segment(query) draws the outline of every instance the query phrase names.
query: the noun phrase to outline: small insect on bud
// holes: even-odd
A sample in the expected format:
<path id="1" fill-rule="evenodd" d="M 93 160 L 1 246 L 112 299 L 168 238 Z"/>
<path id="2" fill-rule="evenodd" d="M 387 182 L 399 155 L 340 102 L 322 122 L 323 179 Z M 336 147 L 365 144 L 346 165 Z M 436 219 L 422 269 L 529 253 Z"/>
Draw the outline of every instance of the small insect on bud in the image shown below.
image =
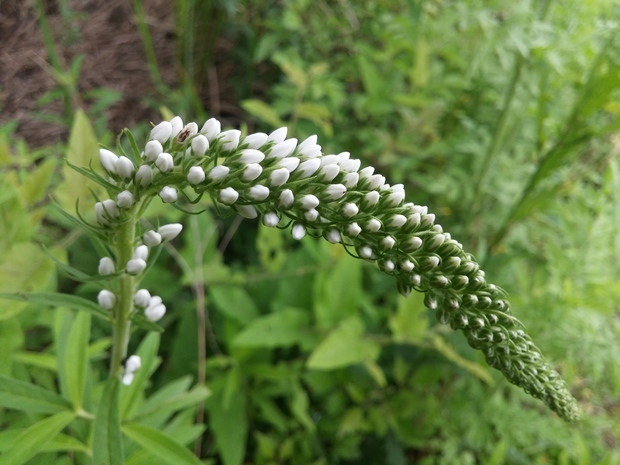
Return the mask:
<path id="1" fill-rule="evenodd" d="M 180 131 L 177 137 L 177 142 L 182 143 L 183 143 L 190 137 L 198 133 L 198 127 L 196 123 L 192 122 L 190 122 Z"/>

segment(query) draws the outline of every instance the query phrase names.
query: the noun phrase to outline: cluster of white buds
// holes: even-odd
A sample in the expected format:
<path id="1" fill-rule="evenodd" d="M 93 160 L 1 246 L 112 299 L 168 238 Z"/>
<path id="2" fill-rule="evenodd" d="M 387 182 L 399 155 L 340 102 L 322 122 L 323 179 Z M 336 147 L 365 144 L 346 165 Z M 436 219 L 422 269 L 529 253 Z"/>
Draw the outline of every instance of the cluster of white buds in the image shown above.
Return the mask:
<path id="1" fill-rule="evenodd" d="M 122 384 L 129 386 L 133 381 L 135 373 L 141 368 L 141 358 L 137 355 L 129 356 L 125 362 L 125 367 L 124 372 L 122 378 Z"/>
<path id="2" fill-rule="evenodd" d="M 228 206 L 245 218 L 261 217 L 266 226 L 274 227 L 288 221 L 292 237 L 298 240 L 309 234 L 323 237 L 331 243 L 340 243 L 359 258 L 376 263 L 381 270 L 395 278 L 399 292 L 406 296 L 414 289 L 425 294 L 425 305 L 436 312 L 439 321 L 464 332 L 470 345 L 484 353 L 489 364 L 498 369 L 510 380 L 544 402 L 566 419 L 575 419 L 577 415 L 576 403 L 563 380 L 546 362 L 519 322 L 511 313 L 503 291 L 487 282 L 475 259 L 435 221 L 435 217 L 426 207 L 405 202 L 405 190 L 402 184 L 391 185 L 371 167 L 361 168 L 361 162 L 348 153 L 324 154 L 314 135 L 299 143 L 296 138 L 287 138 L 287 128 L 280 128 L 269 134 L 259 133 L 243 136 L 239 130 L 222 131 L 220 122 L 211 118 L 199 129 L 196 123 L 183 124 L 180 117 L 154 126 L 142 153 L 137 155 L 139 166 L 136 170 L 127 157 L 120 157 L 107 150 L 100 151 L 101 163 L 119 191 L 116 201 L 104 200 L 95 206 L 96 217 L 102 228 L 114 228 L 144 199 L 158 195 L 163 202 L 176 202 L 179 192 L 189 187 L 198 194 L 208 193 L 214 201 Z M 144 246 L 153 247 L 180 232 L 169 225 L 141 235 Z M 139 252 L 138 247 L 130 263 L 104 267 L 106 272 L 122 269 L 131 274 L 142 273 L 146 265 L 145 253 Z M 166 311 L 160 299 L 142 296 L 138 299 L 147 317 L 154 321 Z"/>

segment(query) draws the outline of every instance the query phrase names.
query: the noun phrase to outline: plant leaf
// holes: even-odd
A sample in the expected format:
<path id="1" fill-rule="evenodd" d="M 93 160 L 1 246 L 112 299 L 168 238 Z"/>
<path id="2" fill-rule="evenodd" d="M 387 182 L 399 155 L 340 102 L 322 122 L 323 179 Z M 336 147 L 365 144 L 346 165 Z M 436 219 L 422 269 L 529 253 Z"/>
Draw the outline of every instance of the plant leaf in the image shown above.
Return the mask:
<path id="1" fill-rule="evenodd" d="M 133 441 L 140 445 L 145 449 L 153 453 L 162 460 L 172 465 L 202 465 L 202 462 L 185 447 L 168 436 L 148 426 L 135 423 L 123 425 L 122 429 L 123 433 Z"/>
<path id="2" fill-rule="evenodd" d="M 106 381 L 98 409 L 94 427 L 93 458 L 93 465 L 123 465 L 124 461 L 124 455 L 123 444 L 120 426 L 119 397 L 119 389 L 120 383 L 117 378 L 111 378 Z"/>
<path id="3" fill-rule="evenodd" d="M 283 347 L 292 346 L 299 343 L 303 339 L 308 337 L 309 333 L 308 329 L 310 321 L 308 312 L 292 308 L 288 308 L 278 312 L 262 316 L 254 320 L 239 334 L 233 339 L 233 344 L 246 347 Z"/>
<path id="4" fill-rule="evenodd" d="M 21 292 L 19 293 L 0 293 L 0 299 L 5 299 L 9 300 L 27 302 L 33 304 L 37 304 L 55 307 L 63 307 L 78 310 L 84 310 L 89 312 L 98 317 L 111 322 L 110 314 L 93 302 L 78 296 L 62 293 L 40 292 Z"/>
<path id="5" fill-rule="evenodd" d="M 72 408 L 71 404 L 61 396 L 54 392 L 38 386 L 6 376 L 0 375 L 0 406 L 8 408 L 20 410 L 32 413 L 42 413 L 53 414 L 69 410 Z"/>
<path id="6" fill-rule="evenodd" d="M 69 398 L 76 410 L 82 409 L 86 374 L 88 362 L 88 345 L 90 337 L 90 331 L 91 317 L 89 313 L 79 311 L 71 327 L 65 352 L 65 361 L 64 365 L 67 388 Z"/>

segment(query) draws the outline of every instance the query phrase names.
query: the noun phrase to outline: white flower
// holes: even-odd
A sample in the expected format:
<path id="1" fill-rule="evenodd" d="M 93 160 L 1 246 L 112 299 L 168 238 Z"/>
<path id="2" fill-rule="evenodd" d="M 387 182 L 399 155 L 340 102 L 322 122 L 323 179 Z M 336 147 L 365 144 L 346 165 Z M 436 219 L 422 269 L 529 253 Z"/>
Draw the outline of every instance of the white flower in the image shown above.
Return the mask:
<path id="1" fill-rule="evenodd" d="M 102 202 L 96 202 L 95 207 L 94 205 L 95 215 L 96 219 L 99 224 L 104 225 L 108 225 L 109 223 L 104 210 Z"/>
<path id="2" fill-rule="evenodd" d="M 270 133 L 268 137 L 267 142 L 274 142 L 274 144 L 282 143 L 285 139 L 287 134 L 287 129 L 286 127 L 282 127 L 280 128 L 275 130 L 271 133 Z"/>
<path id="3" fill-rule="evenodd" d="M 320 158 L 321 162 L 321 166 L 325 166 L 333 164 L 338 164 L 340 160 L 339 156 L 337 155 L 327 155 Z"/>
<path id="4" fill-rule="evenodd" d="M 389 250 L 392 249 L 396 242 L 396 240 L 391 236 L 386 236 L 386 237 L 382 239 L 381 244 L 385 250 Z"/>
<path id="5" fill-rule="evenodd" d="M 381 264 L 384 271 L 388 272 L 388 273 L 393 271 L 395 269 L 395 265 L 393 261 L 389 260 L 387 260 Z"/>
<path id="6" fill-rule="evenodd" d="M 160 234 L 152 230 L 149 230 L 142 235 L 142 239 L 145 244 L 150 247 L 154 247 L 160 244 L 162 240 L 162 238 Z"/>
<path id="7" fill-rule="evenodd" d="M 261 185 L 254 185 L 256 186 L 252 186 L 249 190 L 249 197 L 257 201 L 262 201 L 266 199 L 269 195 L 270 194 L 270 190 L 265 186 Z"/>
<path id="8" fill-rule="evenodd" d="M 116 162 L 118 159 L 117 155 L 110 151 L 105 149 L 100 149 L 99 152 L 100 160 L 101 164 L 106 171 L 111 174 L 116 174 Z"/>
<path id="9" fill-rule="evenodd" d="M 437 234 L 431 238 L 427 243 L 428 247 L 432 249 L 434 249 L 438 247 L 443 244 L 445 240 L 445 236 L 442 234 Z"/>
<path id="10" fill-rule="evenodd" d="M 428 214 L 428 207 L 424 206 L 416 205 L 411 205 L 410 208 L 413 214 L 414 213 L 419 213 L 420 215 L 424 215 Z"/>
<path id="11" fill-rule="evenodd" d="M 190 168 L 187 177 L 187 179 L 190 184 L 195 185 L 199 184 L 205 180 L 206 176 L 204 170 L 199 166 L 194 166 Z"/>
<path id="12" fill-rule="evenodd" d="M 347 218 L 353 217 L 359 213 L 359 208 L 356 204 L 352 203 L 346 203 L 342 208 L 342 214 Z"/>
<path id="13" fill-rule="evenodd" d="M 359 180 L 359 174 L 356 172 L 349 172 L 344 176 L 343 180 L 343 184 L 348 188 L 354 188 L 357 184 Z"/>
<path id="14" fill-rule="evenodd" d="M 140 289 L 134 293 L 133 299 L 134 303 L 137 307 L 144 308 L 148 306 L 150 302 L 151 296 L 150 292 L 146 289 Z"/>
<path id="15" fill-rule="evenodd" d="M 341 158 L 340 165 L 343 171 L 352 172 L 357 172 L 359 169 L 361 165 L 361 161 L 358 159 L 350 159 L 342 160 Z"/>
<path id="16" fill-rule="evenodd" d="M 268 227 L 276 227 L 279 223 L 279 219 L 278 215 L 274 212 L 269 212 L 264 215 L 263 216 L 262 220 L 264 225 Z"/>
<path id="17" fill-rule="evenodd" d="M 140 245 L 134 249 L 134 252 L 132 256 L 133 259 L 141 259 L 145 261 L 147 260 L 149 251 L 147 246 L 145 245 Z"/>
<path id="18" fill-rule="evenodd" d="M 351 237 L 355 237 L 359 235 L 362 231 L 362 228 L 357 224 L 359 223 L 354 222 L 347 226 L 347 235 Z"/>
<path id="19" fill-rule="evenodd" d="M 372 176 L 368 179 L 368 189 L 373 190 L 374 190 L 381 187 L 385 182 L 385 177 L 381 175 L 377 174 Z"/>
<path id="20" fill-rule="evenodd" d="M 218 165 L 213 168 L 209 173 L 208 178 L 214 181 L 220 180 L 225 178 L 229 174 L 230 170 L 231 169 L 227 166 L 223 165 Z"/>
<path id="21" fill-rule="evenodd" d="M 109 310 L 113 308 L 116 302 L 116 297 L 113 293 L 108 290 L 103 289 L 98 293 L 97 300 L 100 307 L 106 310 Z"/>
<path id="22" fill-rule="evenodd" d="M 133 175 L 134 170 L 134 166 L 130 159 L 124 156 L 121 156 L 116 160 L 115 165 L 116 171 L 120 178 L 126 180 L 131 179 Z"/>
<path id="23" fill-rule="evenodd" d="M 296 170 L 300 163 L 300 159 L 296 157 L 286 157 L 288 158 L 282 159 L 278 162 L 276 166 L 279 166 L 287 169 L 290 173 Z"/>
<path id="24" fill-rule="evenodd" d="M 266 143 L 268 139 L 268 135 L 264 133 L 258 133 L 252 134 L 245 137 L 241 145 L 247 145 L 249 149 L 257 149 L 261 147 Z"/>
<path id="25" fill-rule="evenodd" d="M 373 175 L 374 171 L 374 167 L 370 166 L 364 168 L 360 171 L 359 172 L 360 179 L 364 179 L 369 178 Z"/>
<path id="26" fill-rule="evenodd" d="M 410 249 L 412 250 L 416 250 L 421 247 L 423 242 L 422 239 L 416 236 L 413 236 L 407 241 Z"/>
<path id="27" fill-rule="evenodd" d="M 311 135 L 299 144 L 298 149 L 301 153 L 305 148 L 316 145 L 318 139 L 317 135 Z"/>
<path id="28" fill-rule="evenodd" d="M 366 224 L 366 228 L 369 232 L 374 233 L 380 230 L 381 228 L 381 222 L 375 218 L 370 219 Z"/>
<path id="29" fill-rule="evenodd" d="M 231 187 L 228 187 L 221 190 L 220 191 L 219 196 L 221 201 L 226 204 L 234 204 L 237 200 L 239 196 L 239 194 L 235 189 Z"/>
<path id="30" fill-rule="evenodd" d="M 166 309 L 165 305 L 161 303 L 161 299 L 159 299 L 159 303 L 155 302 L 150 303 L 148 307 L 145 309 L 144 313 L 146 317 L 149 321 L 156 322 L 160 320 L 166 313 Z"/>
<path id="31" fill-rule="evenodd" d="M 306 229 L 303 225 L 299 224 L 295 224 L 292 228 L 291 233 L 293 238 L 297 240 L 301 240 L 306 234 Z"/>
<path id="32" fill-rule="evenodd" d="M 162 144 L 166 142 L 170 138 L 172 131 L 172 125 L 170 122 L 164 121 L 155 126 L 151 131 L 149 139 L 158 141 Z"/>
<path id="33" fill-rule="evenodd" d="M 98 267 L 98 273 L 103 276 L 113 274 L 115 271 L 115 266 L 113 260 L 109 257 L 104 257 L 100 259 Z"/>
<path id="34" fill-rule="evenodd" d="M 183 228 L 183 225 L 179 223 L 173 223 L 171 224 L 163 225 L 158 228 L 157 232 L 161 237 L 163 241 L 170 241 L 174 239 L 179 235 Z"/>
<path id="35" fill-rule="evenodd" d="M 313 222 L 317 220 L 319 216 L 319 212 L 315 209 L 311 209 L 304 212 L 304 216 L 307 221 L 309 222 Z"/>
<path id="36" fill-rule="evenodd" d="M 247 164 L 258 163 L 262 162 L 265 158 L 265 154 L 259 150 L 253 149 L 245 149 L 241 151 L 241 155 L 238 161 L 241 163 Z"/>
<path id="37" fill-rule="evenodd" d="M 155 164 L 159 169 L 163 173 L 164 173 L 170 170 L 174 167 L 174 163 L 172 155 L 165 152 L 161 152 L 155 162 Z"/>
<path id="38" fill-rule="evenodd" d="M 423 215 L 421 222 L 422 226 L 427 227 L 432 226 L 435 220 L 435 215 L 433 214 L 425 214 L 427 215 Z"/>
<path id="39" fill-rule="evenodd" d="M 419 286 L 421 282 L 421 276 L 417 274 L 411 275 L 410 280 L 410 281 L 413 286 Z"/>
<path id="40" fill-rule="evenodd" d="M 261 174 L 263 170 L 261 166 L 257 163 L 252 163 L 247 165 L 244 171 L 242 176 L 243 180 L 248 181 L 252 181 L 258 178 Z"/>
<path id="41" fill-rule="evenodd" d="M 222 143 L 222 151 L 233 151 L 237 148 L 241 134 L 241 131 L 234 129 L 233 130 L 229 130 L 221 132 L 218 138 Z"/>
<path id="42" fill-rule="evenodd" d="M 412 226 L 416 226 L 420 224 L 421 222 L 421 217 L 420 213 L 416 212 L 417 213 L 413 213 L 408 219 L 408 225 Z"/>
<path id="43" fill-rule="evenodd" d="M 279 200 L 279 204 L 283 209 L 287 209 L 291 207 L 294 201 L 294 195 L 291 189 L 285 189 L 280 193 Z"/>
<path id="44" fill-rule="evenodd" d="M 374 255 L 371 248 L 367 246 L 363 246 L 358 249 L 358 253 L 361 258 L 367 259 L 371 259 Z"/>
<path id="45" fill-rule="evenodd" d="M 193 138 L 191 142 L 191 149 L 195 155 L 200 156 L 205 154 L 209 148 L 209 141 L 206 136 L 200 134 Z"/>
<path id="46" fill-rule="evenodd" d="M 409 260 L 404 260 L 400 265 L 400 267 L 403 271 L 408 272 L 412 271 L 414 268 L 414 264 Z"/>
<path id="47" fill-rule="evenodd" d="M 340 172 L 340 166 L 336 164 L 330 164 L 321 168 L 319 175 L 320 179 L 326 182 L 330 182 L 337 177 Z"/>
<path id="48" fill-rule="evenodd" d="M 280 186 L 287 182 L 290 176 L 289 170 L 285 168 L 280 168 L 273 171 L 270 176 L 270 185 L 274 187 Z"/>
<path id="49" fill-rule="evenodd" d="M 299 144 L 297 148 L 300 155 L 309 158 L 315 158 L 321 156 L 321 146 L 316 144 L 317 140 L 317 135 L 312 135 Z"/>
<path id="50" fill-rule="evenodd" d="M 237 204 L 236 209 L 239 215 L 245 218 L 249 219 L 253 219 L 257 217 L 258 213 L 254 206 L 250 205 L 238 205 Z"/>
<path id="51" fill-rule="evenodd" d="M 105 225 L 109 224 L 109 218 L 116 218 L 119 214 L 119 210 L 114 200 L 108 199 L 101 202 L 97 202 L 95 205 L 95 213 L 97 220 L 100 224 Z"/>
<path id="52" fill-rule="evenodd" d="M 364 202 L 366 206 L 371 207 L 377 204 L 380 198 L 380 193 L 377 191 L 372 191 L 367 193 L 364 197 Z"/>
<path id="53" fill-rule="evenodd" d="M 310 194 L 298 198 L 298 200 L 300 207 L 306 210 L 309 210 L 315 208 L 319 205 L 320 202 L 318 198 L 314 195 Z"/>
<path id="54" fill-rule="evenodd" d="M 397 214 L 392 216 L 388 224 L 389 227 L 398 228 L 399 228 L 404 225 L 407 221 L 407 217 L 403 215 Z"/>
<path id="55" fill-rule="evenodd" d="M 142 187 L 147 187 L 152 182 L 153 178 L 153 171 L 151 167 L 147 165 L 142 165 L 136 173 L 135 177 L 135 181 Z"/>
<path id="56" fill-rule="evenodd" d="M 146 268 L 147 264 L 145 260 L 141 258 L 135 258 L 137 259 L 132 259 L 127 262 L 126 268 L 126 272 L 133 275 L 137 275 L 141 273 Z"/>
<path id="57" fill-rule="evenodd" d="M 273 158 L 285 158 L 291 155 L 296 146 L 297 142 L 297 138 L 292 138 L 276 144 L 269 150 L 268 157 Z"/>
<path id="58" fill-rule="evenodd" d="M 123 383 L 123 385 L 127 386 L 131 385 L 135 376 L 134 373 L 126 373 L 124 374 L 123 374 L 121 382 Z"/>
<path id="59" fill-rule="evenodd" d="M 175 138 L 180 133 L 183 128 L 183 123 L 182 119 L 178 116 L 174 116 L 170 121 L 171 127 L 171 132 L 170 136 L 171 138 Z"/>
<path id="60" fill-rule="evenodd" d="M 205 123 L 201 129 L 200 132 L 204 134 L 207 138 L 209 142 L 213 142 L 214 139 L 220 134 L 221 130 L 221 124 L 218 120 L 214 118 L 209 118 Z"/>
<path id="61" fill-rule="evenodd" d="M 330 229 L 326 234 L 326 239 L 330 242 L 334 244 L 341 242 L 341 236 L 339 231 L 335 229 Z"/>
<path id="62" fill-rule="evenodd" d="M 310 159 L 305 161 L 300 164 L 296 171 L 296 172 L 300 174 L 301 179 L 311 176 L 319 169 L 320 165 L 320 159 L 316 158 Z"/>
<path id="63" fill-rule="evenodd" d="M 137 355 L 133 355 L 129 357 L 128 357 L 125 363 L 125 373 L 134 373 L 140 369 L 141 367 L 141 358 Z"/>
<path id="64" fill-rule="evenodd" d="M 192 122 L 191 122 L 187 124 L 186 124 L 177 136 L 177 140 L 180 144 L 181 143 L 185 142 L 188 138 L 198 133 L 198 127 L 196 123 Z"/>
<path id="65" fill-rule="evenodd" d="M 161 198 L 164 203 L 171 203 L 176 201 L 178 197 L 177 192 L 178 191 L 174 188 L 169 186 L 164 186 L 159 193 L 160 198 Z"/>
<path id="66" fill-rule="evenodd" d="M 154 162 L 157 158 L 159 154 L 163 152 L 163 147 L 161 143 L 157 140 L 151 140 L 145 145 L 144 156 L 148 161 Z"/>
<path id="67" fill-rule="evenodd" d="M 399 204 L 404 200 L 405 196 L 405 192 L 402 184 L 399 184 L 391 187 L 392 193 L 388 196 L 387 201 L 388 206 L 395 206 Z"/>
<path id="68" fill-rule="evenodd" d="M 342 184 L 332 184 L 327 187 L 324 192 L 330 200 L 337 200 L 344 196 L 347 191 L 346 187 Z"/>
<path id="69" fill-rule="evenodd" d="M 128 209 L 132 207 L 135 203 L 135 199 L 133 193 L 128 190 L 126 190 L 119 193 L 117 197 L 116 203 L 119 208 Z"/>

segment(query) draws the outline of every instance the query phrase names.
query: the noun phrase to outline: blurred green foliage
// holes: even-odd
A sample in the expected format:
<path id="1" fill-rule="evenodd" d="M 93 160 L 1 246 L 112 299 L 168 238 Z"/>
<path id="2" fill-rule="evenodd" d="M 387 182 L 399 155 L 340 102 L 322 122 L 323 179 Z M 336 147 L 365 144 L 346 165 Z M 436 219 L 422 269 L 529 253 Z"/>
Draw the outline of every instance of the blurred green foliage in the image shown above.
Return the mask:
<path id="1" fill-rule="evenodd" d="M 195 97 L 205 85 L 219 35 L 237 40 L 229 59 L 248 72 L 235 76 L 240 103 L 258 130 L 286 125 L 300 140 L 316 132 L 326 154 L 348 150 L 408 190 L 408 200 L 429 205 L 439 222 L 483 262 L 489 279 L 508 290 L 513 310 L 568 381 L 581 406 L 583 419 L 579 425 L 566 425 L 486 366 L 482 356 L 469 350 L 463 337 L 436 323 L 418 295 L 400 298 L 389 278 L 356 261 L 336 247 L 306 239 L 299 245 L 282 232 L 208 212 L 187 219 L 174 209 L 151 205 L 149 218 L 185 222 L 186 234 L 163 254 L 143 285 L 157 290 L 171 310 L 162 322 L 166 332 L 146 336 L 137 351 L 143 359 L 139 380 L 119 394 L 105 380 L 109 336 L 104 325 L 64 309 L 2 302 L 0 317 L 0 385 L 5 393 L 16 381 L 47 389 L 47 402 L 42 408 L 35 391 L 25 402 L 1 401 L 0 463 L 7 462 L 15 443 L 41 453 L 26 463 L 87 463 L 99 428 L 105 428 L 105 405 L 120 394 L 127 464 L 170 463 L 165 435 L 183 446 L 200 441 L 204 463 L 251 464 L 619 464 L 620 322 L 617 305 L 620 277 L 620 143 L 618 128 L 620 74 L 619 13 L 613 1 L 528 1 L 368 0 L 364 2 L 318 0 L 207 2 L 185 0 L 177 4 L 181 88 L 161 91 L 157 104 L 188 117 L 202 117 L 206 113 Z M 0 291 L 67 291 L 92 300 L 99 287 L 92 283 L 78 285 L 56 274 L 40 243 L 56 258 L 92 274 L 99 257 L 86 237 L 51 207 L 48 194 L 69 211 L 79 196 L 81 206 L 90 205 L 90 192 L 61 163 L 62 156 L 87 167 L 95 141 L 114 138 L 75 108 L 74 85 L 61 85 L 73 131 L 67 146 L 31 152 L 24 141 L 11 140 L 8 127 L 0 139 Z M 98 417 L 68 418 L 61 407 L 69 402 Z M 49 440 L 35 445 L 26 442 L 29 428 L 46 430 Z M 141 21 L 141 2 L 132 2 L 148 52 L 148 30 Z M 204 425 L 194 423 L 203 399 L 207 413 Z M 157 63 L 149 53 L 152 79 L 158 84 Z M 79 62 L 66 75 L 79 78 Z M 195 383 L 204 368 L 207 384 Z M 196 298 L 206 289 L 205 308 Z M 261 74 L 253 70 L 258 63 L 268 65 Z M 196 346 L 206 343 L 206 361 Z M 257 80 L 265 91 L 252 95 Z M 100 122 L 97 110 L 89 118 Z"/>

